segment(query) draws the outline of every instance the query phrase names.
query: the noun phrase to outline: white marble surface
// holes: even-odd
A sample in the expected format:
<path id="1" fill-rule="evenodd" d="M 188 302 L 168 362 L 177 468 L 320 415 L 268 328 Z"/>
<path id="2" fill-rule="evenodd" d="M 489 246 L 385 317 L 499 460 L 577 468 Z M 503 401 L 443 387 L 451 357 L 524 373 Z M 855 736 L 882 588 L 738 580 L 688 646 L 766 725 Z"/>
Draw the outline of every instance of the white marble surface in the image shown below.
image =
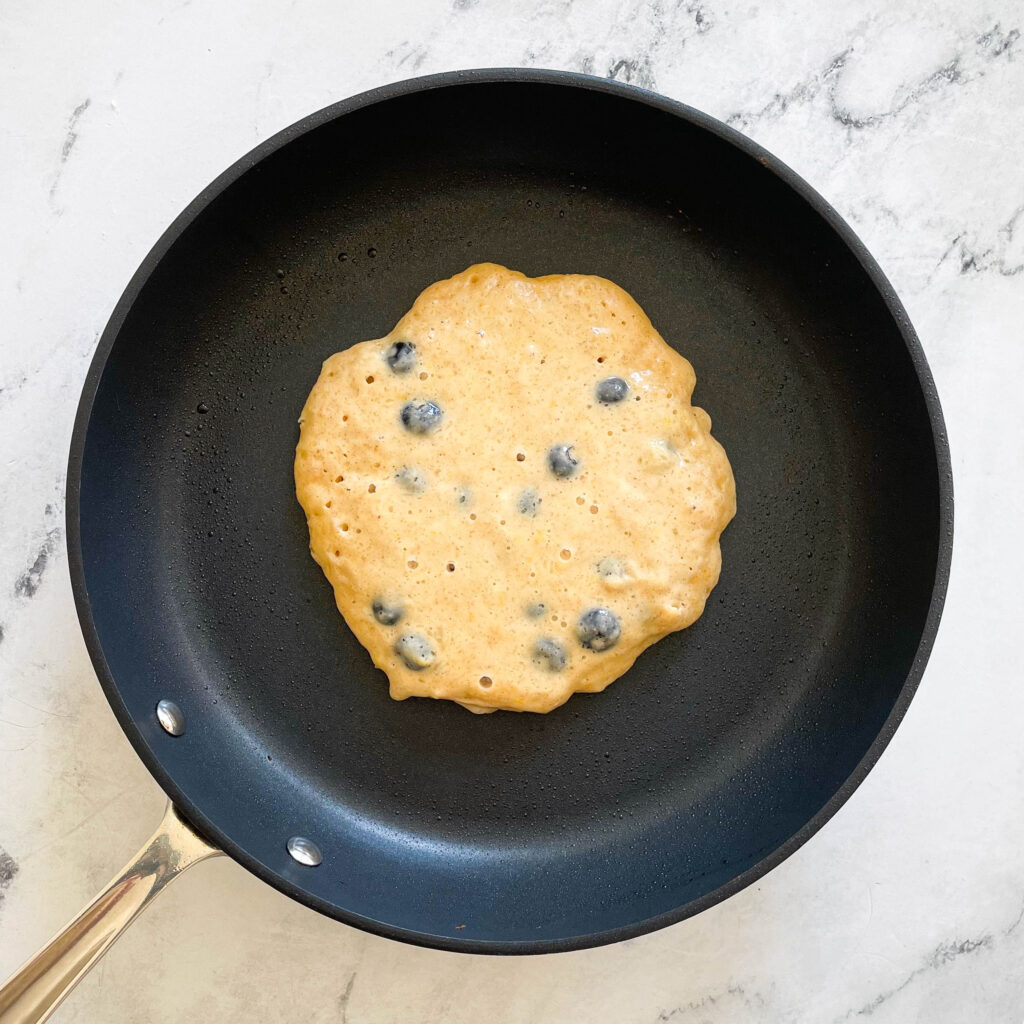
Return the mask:
<path id="1" fill-rule="evenodd" d="M 541 958 L 497 959 L 420 950 L 362 934 L 293 904 L 226 859 L 196 868 L 147 913 L 55 1016 L 61 1022 L 293 1021 L 698 1024 L 741 1021 L 1019 1024 L 1024 1018 L 1024 680 L 1020 658 L 1024 480 L 1024 10 L 1018 0 L 658 0 L 397 0 L 376 4 L 315 0 L 254 4 L 223 0 L 34 2 L 9 0 L 0 7 L 0 311 L 0 462 L 0 977 L 61 925 L 134 849 L 158 818 L 163 799 L 116 726 L 90 668 L 71 601 L 63 527 L 65 459 L 77 397 L 98 333 L 137 264 L 175 214 L 219 171 L 274 131 L 331 101 L 391 80 L 458 67 L 526 64 L 579 70 L 631 80 L 688 102 L 744 130 L 800 172 L 847 217 L 882 264 L 910 311 L 936 376 L 951 436 L 957 492 L 957 541 L 946 615 L 924 683 L 900 731 L 872 775 L 824 831 L 762 882 L 694 920 L 614 947 Z"/>

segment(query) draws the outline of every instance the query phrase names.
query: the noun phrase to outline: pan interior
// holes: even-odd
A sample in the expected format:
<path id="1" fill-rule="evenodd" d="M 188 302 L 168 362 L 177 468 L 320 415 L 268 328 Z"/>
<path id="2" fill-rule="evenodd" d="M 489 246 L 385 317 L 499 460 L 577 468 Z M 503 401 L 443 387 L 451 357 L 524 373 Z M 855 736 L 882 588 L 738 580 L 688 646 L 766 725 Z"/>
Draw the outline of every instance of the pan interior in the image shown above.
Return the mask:
<path id="1" fill-rule="evenodd" d="M 323 911 L 391 934 L 455 948 L 556 949 L 619 937 L 686 914 L 786 843 L 826 806 L 868 751 L 901 698 L 922 636 L 940 558 L 940 473 L 922 386 L 898 324 L 868 273 L 822 216 L 760 161 L 700 125 L 618 93 L 533 80 L 475 83 L 396 95 L 297 134 L 213 197 L 130 293 L 123 323 L 115 316 L 82 450 L 80 509 L 82 571 L 95 631 L 90 644 L 114 707 L 149 767 L 203 827 L 261 876 Z M 553 714 L 474 716 L 447 702 L 389 700 L 385 681 L 343 623 L 309 546 L 290 476 L 299 411 L 326 355 L 389 330 L 425 285 L 486 259 L 535 275 L 562 272 L 602 274 L 627 289 L 698 372 L 697 393 L 734 465 L 740 510 L 723 538 L 723 576 L 698 624 L 659 643 L 603 695 L 579 695 Z M 160 732 L 152 708 L 167 696 L 187 715 L 187 734 L 176 740 Z M 317 869 L 292 863 L 284 843 L 296 833 L 314 839 L 325 855 Z"/>

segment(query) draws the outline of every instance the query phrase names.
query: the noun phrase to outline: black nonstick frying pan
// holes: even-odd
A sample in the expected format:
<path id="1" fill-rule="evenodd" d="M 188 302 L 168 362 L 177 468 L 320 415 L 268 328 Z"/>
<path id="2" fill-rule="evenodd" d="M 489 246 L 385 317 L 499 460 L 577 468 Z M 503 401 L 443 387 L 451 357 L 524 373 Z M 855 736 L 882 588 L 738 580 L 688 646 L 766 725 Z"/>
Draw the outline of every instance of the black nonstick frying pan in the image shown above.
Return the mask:
<path id="1" fill-rule="evenodd" d="M 933 380 L 904 310 L 877 266 L 839 215 L 791 171 L 741 135 L 693 109 L 617 83 L 549 71 L 458 72 L 384 87 L 321 111 L 272 138 L 225 172 L 176 220 L 143 263 L 114 312 L 87 377 L 73 439 L 68 480 L 68 538 L 76 605 L 99 680 L 128 738 L 190 828 L 173 818 L 119 884 L 155 878 L 155 889 L 212 844 L 286 894 L 336 919 L 394 938 L 452 950 L 528 954 L 579 948 L 631 937 L 695 914 L 751 883 L 798 848 L 842 805 L 878 758 L 908 708 L 937 629 L 951 555 L 952 499 L 949 455 Z M 554 713 L 474 716 L 448 702 L 389 700 L 386 681 L 338 616 L 329 586 L 312 558 L 291 475 L 298 414 L 326 356 L 359 340 L 385 334 L 426 285 L 487 259 L 533 275 L 562 272 L 601 274 L 626 288 L 698 372 L 696 401 L 708 410 L 736 473 L 739 512 L 723 538 L 724 572 L 701 620 L 660 642 L 605 694 L 576 696 Z"/>

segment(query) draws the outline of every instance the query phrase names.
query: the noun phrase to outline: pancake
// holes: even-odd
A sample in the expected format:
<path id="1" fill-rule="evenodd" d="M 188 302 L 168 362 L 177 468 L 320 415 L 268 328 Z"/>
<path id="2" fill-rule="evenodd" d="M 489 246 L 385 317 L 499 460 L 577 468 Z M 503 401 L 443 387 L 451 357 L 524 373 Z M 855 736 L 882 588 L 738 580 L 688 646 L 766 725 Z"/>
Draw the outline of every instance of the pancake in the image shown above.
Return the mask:
<path id="1" fill-rule="evenodd" d="M 453 700 L 473 711 L 551 711 L 577 692 L 598 692 L 622 675 L 647 646 L 698 619 L 721 570 L 720 536 L 736 509 L 733 474 L 706 412 L 690 403 L 696 375 L 689 362 L 666 344 L 637 303 L 615 283 L 590 275 L 552 275 L 533 279 L 493 264 L 479 264 L 427 288 L 387 336 L 355 345 L 328 358 L 302 412 L 294 470 L 297 497 L 307 515 L 311 553 L 326 575 L 345 621 L 389 680 L 392 698 L 425 697 Z"/>

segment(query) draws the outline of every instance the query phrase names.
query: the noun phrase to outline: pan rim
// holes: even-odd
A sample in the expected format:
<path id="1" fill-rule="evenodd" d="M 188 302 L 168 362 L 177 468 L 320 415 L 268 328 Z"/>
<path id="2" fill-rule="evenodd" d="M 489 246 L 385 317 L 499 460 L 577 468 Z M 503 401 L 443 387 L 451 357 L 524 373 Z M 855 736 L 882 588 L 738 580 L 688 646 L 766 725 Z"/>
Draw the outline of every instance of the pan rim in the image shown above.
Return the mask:
<path id="1" fill-rule="evenodd" d="M 919 685 L 936 638 L 948 585 L 953 543 L 953 482 L 949 444 L 937 390 L 920 341 L 896 292 L 859 237 L 830 204 L 797 173 L 743 134 L 701 111 L 664 96 L 623 83 L 572 72 L 522 68 L 487 68 L 452 71 L 399 81 L 369 90 L 317 110 L 268 138 L 232 164 L 201 191 L 169 225 L 139 265 L 111 313 L 92 358 L 76 412 L 68 462 L 65 513 L 71 586 L 82 632 L 97 678 L 120 726 L 150 774 L 186 818 L 226 854 L 275 889 L 326 916 L 377 935 L 421 946 L 457 952 L 507 955 L 549 953 L 591 948 L 646 934 L 703 912 L 762 878 L 799 849 L 837 813 L 876 764 L 902 720 Z M 924 398 L 937 465 L 939 496 L 939 530 L 934 583 L 918 648 L 897 699 L 878 734 L 847 779 L 809 821 L 750 868 L 714 890 L 673 910 L 612 929 L 554 939 L 522 941 L 485 941 L 410 930 L 355 914 L 319 898 L 265 867 L 220 830 L 171 779 L 126 708 L 103 653 L 86 584 L 80 530 L 81 479 L 85 442 L 94 401 L 110 353 L 130 310 L 156 267 L 190 224 L 232 183 L 273 153 L 319 126 L 377 103 L 422 92 L 465 85 L 512 83 L 547 84 L 611 94 L 659 110 L 712 134 L 756 160 L 791 189 L 823 219 L 855 257 L 884 302 L 902 338 Z"/>

